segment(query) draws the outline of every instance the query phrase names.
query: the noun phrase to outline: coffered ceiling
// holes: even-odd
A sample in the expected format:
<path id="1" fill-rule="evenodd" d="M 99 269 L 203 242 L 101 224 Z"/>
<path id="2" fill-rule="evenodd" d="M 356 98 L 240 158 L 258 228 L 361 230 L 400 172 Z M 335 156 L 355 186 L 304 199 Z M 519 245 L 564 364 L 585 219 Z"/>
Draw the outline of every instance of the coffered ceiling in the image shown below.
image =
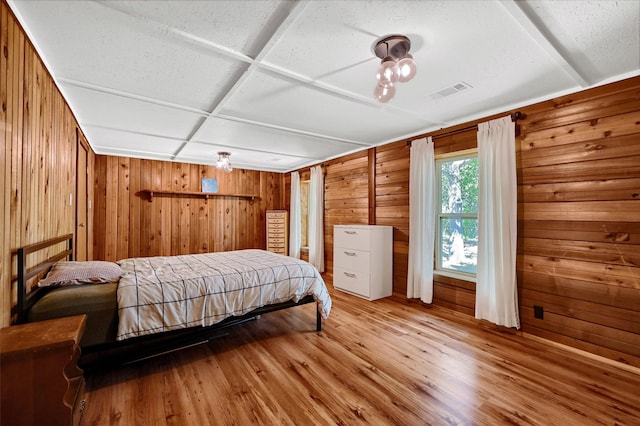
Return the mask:
<path id="1" fill-rule="evenodd" d="M 575 91 L 640 74 L 640 0 L 605 1 L 363 1 L 50 1 L 8 0 L 11 7 L 35 45 L 71 107 L 96 153 L 213 165 L 219 151 L 230 151 L 233 167 L 284 172 L 335 157 Z M 379 60 L 372 51 L 375 40 L 389 34 L 408 35 L 419 72 L 411 82 L 396 84 L 396 96 L 387 103 L 378 103 L 373 97 Z"/>

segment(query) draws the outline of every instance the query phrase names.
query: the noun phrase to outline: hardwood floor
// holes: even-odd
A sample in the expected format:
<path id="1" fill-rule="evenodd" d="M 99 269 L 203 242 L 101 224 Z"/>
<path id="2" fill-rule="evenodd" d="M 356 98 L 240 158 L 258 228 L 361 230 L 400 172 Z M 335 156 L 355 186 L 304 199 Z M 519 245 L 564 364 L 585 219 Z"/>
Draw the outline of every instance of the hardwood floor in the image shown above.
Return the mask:
<path id="1" fill-rule="evenodd" d="M 211 342 L 104 372 L 94 373 L 87 378 L 87 404 L 82 425 L 253 425 L 259 424 L 336 425 L 423 425 L 640 425 L 640 375 L 534 340 L 509 333 L 443 309 L 407 305 L 387 299 L 371 302 L 333 291 L 334 307 L 321 335 L 315 332 L 315 311 L 311 305 L 264 315 L 259 319 L 231 329 L 229 335 Z"/>

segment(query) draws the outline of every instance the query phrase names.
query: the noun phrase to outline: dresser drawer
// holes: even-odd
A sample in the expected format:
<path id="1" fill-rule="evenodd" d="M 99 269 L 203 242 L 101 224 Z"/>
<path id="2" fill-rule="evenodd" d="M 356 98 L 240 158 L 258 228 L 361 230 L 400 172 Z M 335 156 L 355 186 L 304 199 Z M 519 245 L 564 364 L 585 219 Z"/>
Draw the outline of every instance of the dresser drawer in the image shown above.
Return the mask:
<path id="1" fill-rule="evenodd" d="M 366 272 L 370 271 L 370 252 L 366 251 L 340 247 L 334 247 L 334 264 L 337 266 L 362 272 Z"/>
<path id="2" fill-rule="evenodd" d="M 335 288 L 362 296 L 368 298 L 370 294 L 370 288 L 369 273 L 365 272 L 357 271 L 341 267 L 335 266 L 334 269 L 333 283 Z"/>
<path id="3" fill-rule="evenodd" d="M 334 245 L 337 247 L 344 247 L 352 249 L 370 251 L 370 232 L 366 229 L 358 228 L 340 227 L 336 226 L 334 229 Z"/>
<path id="4" fill-rule="evenodd" d="M 343 291 L 372 300 L 390 296 L 392 292 L 393 280 L 393 228 L 389 226 L 367 225 L 354 224 L 350 225 L 334 225 L 334 245 L 333 249 L 334 259 L 334 287 L 338 290 Z"/>
<path id="5" fill-rule="evenodd" d="M 288 255 L 288 212 L 284 210 L 270 210 L 266 212 L 266 250 L 284 255 Z"/>

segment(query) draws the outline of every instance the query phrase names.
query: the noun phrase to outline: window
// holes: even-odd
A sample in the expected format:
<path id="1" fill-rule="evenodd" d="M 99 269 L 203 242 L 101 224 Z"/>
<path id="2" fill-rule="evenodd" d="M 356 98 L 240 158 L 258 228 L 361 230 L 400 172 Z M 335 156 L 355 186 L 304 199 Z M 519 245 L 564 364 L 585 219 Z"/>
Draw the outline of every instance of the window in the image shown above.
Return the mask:
<path id="1" fill-rule="evenodd" d="M 301 222 L 301 249 L 308 249 L 308 233 L 309 201 L 309 187 L 310 181 L 306 180 L 300 182 L 300 186 Z"/>
<path id="2" fill-rule="evenodd" d="M 436 161 L 437 184 L 439 205 L 437 219 L 436 250 L 436 271 L 442 274 L 474 281 L 477 265 L 478 220 L 478 163 L 477 154 L 473 154 L 440 159 Z"/>

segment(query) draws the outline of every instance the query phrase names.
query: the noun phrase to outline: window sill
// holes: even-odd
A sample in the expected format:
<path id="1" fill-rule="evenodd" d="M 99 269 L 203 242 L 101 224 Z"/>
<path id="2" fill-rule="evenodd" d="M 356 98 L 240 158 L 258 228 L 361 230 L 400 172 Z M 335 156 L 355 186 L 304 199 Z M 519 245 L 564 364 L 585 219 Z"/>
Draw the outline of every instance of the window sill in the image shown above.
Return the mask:
<path id="1" fill-rule="evenodd" d="M 453 271 L 438 270 L 434 270 L 434 275 L 437 275 L 444 276 L 460 280 L 476 283 L 477 281 L 476 276 L 462 273 L 458 273 Z"/>

